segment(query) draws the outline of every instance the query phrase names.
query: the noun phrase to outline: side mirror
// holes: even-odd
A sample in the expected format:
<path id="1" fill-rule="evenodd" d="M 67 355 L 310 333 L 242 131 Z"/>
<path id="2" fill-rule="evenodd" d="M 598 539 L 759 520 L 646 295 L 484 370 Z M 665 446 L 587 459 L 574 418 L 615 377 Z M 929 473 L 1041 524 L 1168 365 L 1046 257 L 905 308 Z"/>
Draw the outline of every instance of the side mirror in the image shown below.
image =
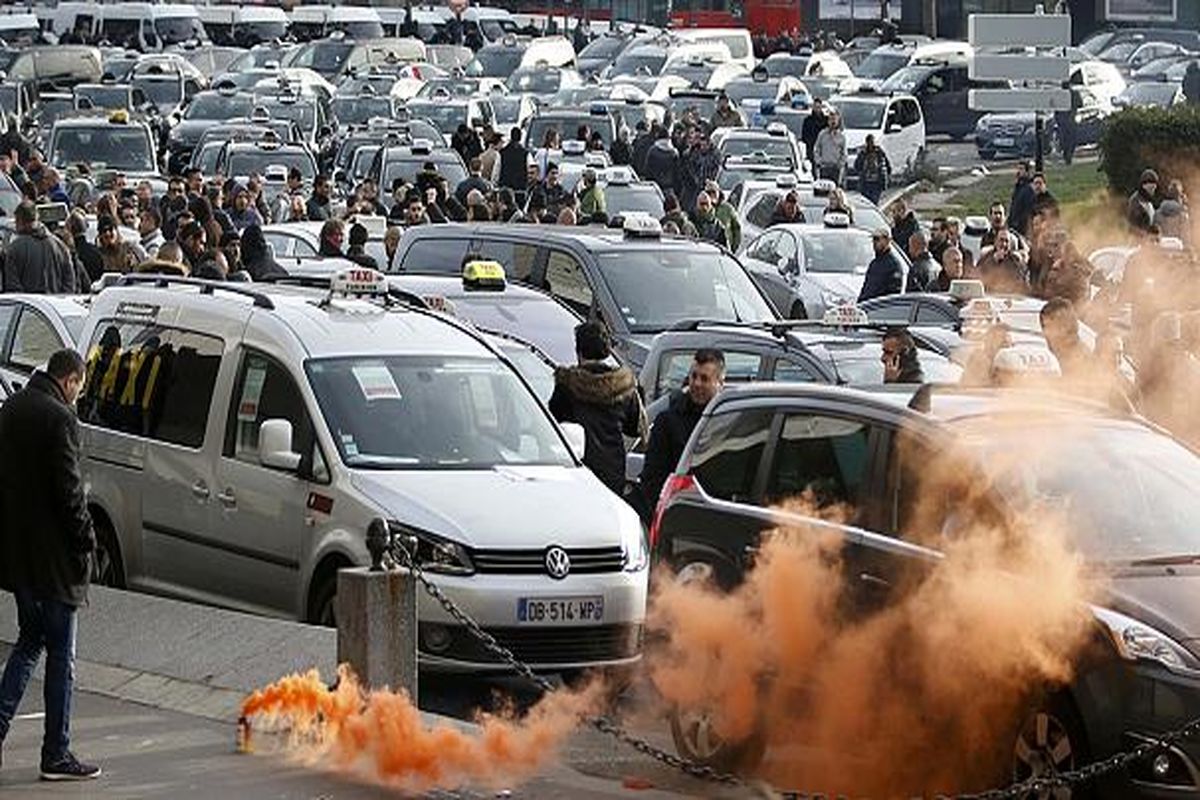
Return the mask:
<path id="1" fill-rule="evenodd" d="M 584 456 L 586 444 L 586 434 L 584 428 L 578 423 L 565 422 L 560 425 L 562 431 L 570 449 L 577 459 L 582 460 Z"/>
<path id="2" fill-rule="evenodd" d="M 293 472 L 298 469 L 301 461 L 301 455 L 292 451 L 292 441 L 293 431 L 291 422 L 284 419 L 269 419 L 262 423 L 259 430 L 259 461 L 265 467 Z"/>
<path id="3" fill-rule="evenodd" d="M 787 275 L 794 271 L 791 263 L 788 258 L 784 256 L 780 256 L 776 263 L 779 272 L 783 275 Z"/>

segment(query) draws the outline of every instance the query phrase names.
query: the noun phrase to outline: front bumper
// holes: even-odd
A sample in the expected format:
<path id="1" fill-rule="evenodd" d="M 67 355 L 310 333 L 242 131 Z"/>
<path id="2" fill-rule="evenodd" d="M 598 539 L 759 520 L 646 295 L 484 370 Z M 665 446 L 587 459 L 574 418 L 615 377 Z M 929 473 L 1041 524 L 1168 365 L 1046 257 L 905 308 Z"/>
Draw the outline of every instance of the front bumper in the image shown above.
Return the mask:
<path id="1" fill-rule="evenodd" d="M 1036 133 L 1023 131 L 1019 134 L 1008 132 L 992 131 L 982 132 L 977 130 L 975 137 L 977 150 L 980 156 L 986 158 L 993 158 L 1005 156 L 1021 157 L 1034 155 L 1036 148 Z"/>
<path id="2" fill-rule="evenodd" d="M 1180 676 L 1156 664 L 1113 662 L 1089 672 L 1077 682 L 1074 695 L 1085 729 L 1092 762 L 1131 749 L 1141 742 L 1158 738 L 1200 717 L 1200 677 Z M 1154 775 L 1149 764 L 1140 762 L 1101 781 L 1097 787 L 1099 796 L 1106 799 L 1145 798 L 1149 800 L 1200 796 L 1200 739 L 1194 738 L 1185 740 L 1169 753 L 1170 770 L 1164 778 Z"/>
<path id="3" fill-rule="evenodd" d="M 429 575 L 460 609 L 518 657 L 537 671 L 590 668 L 632 663 L 640 659 L 649 570 L 573 575 L 558 581 L 545 576 L 487 574 L 460 577 Z M 418 603 L 419 631 L 418 651 L 421 668 L 435 671 L 511 672 L 510 668 L 494 657 L 432 597 L 421 590 Z M 558 627 L 519 622 L 517 614 L 518 601 L 528 598 L 603 597 L 603 619 L 585 624 Z"/>

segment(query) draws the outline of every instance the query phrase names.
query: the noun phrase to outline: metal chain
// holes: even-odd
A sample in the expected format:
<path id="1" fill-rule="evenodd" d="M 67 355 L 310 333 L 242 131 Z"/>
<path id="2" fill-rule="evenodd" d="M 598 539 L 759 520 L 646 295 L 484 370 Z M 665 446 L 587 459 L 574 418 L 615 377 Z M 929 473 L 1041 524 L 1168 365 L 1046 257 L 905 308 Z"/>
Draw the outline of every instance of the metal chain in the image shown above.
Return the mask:
<path id="1" fill-rule="evenodd" d="M 1200 732 L 1200 717 L 1175 730 L 1123 752 L 1074 770 L 1051 776 L 1036 776 L 1004 788 L 975 793 L 936 795 L 936 800 L 1020 800 L 1031 794 L 1083 784 L 1124 768 L 1134 762 L 1159 753 Z M 438 585 L 428 578 L 404 542 L 406 535 L 393 535 L 391 552 L 393 559 L 409 571 L 433 599 L 489 651 L 510 667 L 519 675 L 544 692 L 552 692 L 558 687 L 537 673 L 457 606 Z M 628 731 L 608 717 L 597 715 L 584 717 L 587 724 L 598 731 L 612 737 L 642 754 L 697 779 L 734 786 L 745 783 L 740 776 L 697 763 L 662 749 Z M 788 797 L 822 797 L 822 793 L 787 792 Z"/>
<path id="2" fill-rule="evenodd" d="M 459 607 L 432 581 L 427 577 L 414 556 L 403 542 L 405 535 L 393 536 L 392 556 L 412 574 L 431 597 L 491 653 L 500 659 L 522 677 L 544 692 L 553 692 L 557 687 L 543 676 L 537 674 L 529 665 L 518 659 L 512 651 L 502 645 Z M 743 779 L 734 774 L 719 771 L 711 767 L 694 762 L 662 749 L 626 730 L 616 722 L 604 716 L 594 715 L 584 717 L 585 722 L 594 729 L 616 739 L 644 755 L 698 779 L 729 785 L 741 785 Z"/>

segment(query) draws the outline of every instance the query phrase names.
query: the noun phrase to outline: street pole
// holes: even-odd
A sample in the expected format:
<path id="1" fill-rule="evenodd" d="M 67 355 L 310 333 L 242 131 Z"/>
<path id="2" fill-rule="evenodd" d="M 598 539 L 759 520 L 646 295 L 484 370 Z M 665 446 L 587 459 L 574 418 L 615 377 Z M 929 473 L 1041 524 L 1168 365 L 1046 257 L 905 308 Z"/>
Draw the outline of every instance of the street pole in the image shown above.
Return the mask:
<path id="1" fill-rule="evenodd" d="M 1035 128 L 1036 146 L 1035 157 L 1036 171 L 1041 173 L 1044 169 L 1044 123 L 1043 118 L 1040 112 L 1035 112 Z"/>

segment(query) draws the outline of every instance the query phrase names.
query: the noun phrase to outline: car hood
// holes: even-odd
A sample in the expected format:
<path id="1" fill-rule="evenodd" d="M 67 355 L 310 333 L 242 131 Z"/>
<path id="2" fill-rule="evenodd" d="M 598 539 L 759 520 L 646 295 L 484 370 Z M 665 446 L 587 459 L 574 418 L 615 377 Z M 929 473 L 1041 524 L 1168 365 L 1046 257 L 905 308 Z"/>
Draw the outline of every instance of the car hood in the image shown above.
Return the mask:
<path id="1" fill-rule="evenodd" d="M 531 466 L 468 470 L 421 470 L 354 472 L 353 485 L 397 521 L 453 540 L 469 547 L 535 549 L 557 544 L 568 547 L 598 547 L 620 545 L 622 525 L 637 524 L 621 518 L 633 512 L 621 499 L 607 490 L 586 467 Z M 530 513 L 531 509 L 570 509 L 570 513 Z"/>
<path id="2" fill-rule="evenodd" d="M 830 292 L 840 297 L 845 297 L 853 300 L 858 297 L 862 289 L 865 272 L 865 268 L 862 273 L 849 274 L 845 273 L 815 272 L 808 272 L 806 276 L 823 290 Z"/>
<path id="3" fill-rule="evenodd" d="M 172 130 L 173 140 L 191 145 L 195 145 L 207 129 L 223 122 L 222 120 L 185 120 L 180 121 Z"/>
<path id="4" fill-rule="evenodd" d="M 1200 658 L 1200 566 L 1141 568 L 1117 571 L 1109 580 L 1105 605 L 1121 613 L 1152 626 L 1183 644 Z"/>

